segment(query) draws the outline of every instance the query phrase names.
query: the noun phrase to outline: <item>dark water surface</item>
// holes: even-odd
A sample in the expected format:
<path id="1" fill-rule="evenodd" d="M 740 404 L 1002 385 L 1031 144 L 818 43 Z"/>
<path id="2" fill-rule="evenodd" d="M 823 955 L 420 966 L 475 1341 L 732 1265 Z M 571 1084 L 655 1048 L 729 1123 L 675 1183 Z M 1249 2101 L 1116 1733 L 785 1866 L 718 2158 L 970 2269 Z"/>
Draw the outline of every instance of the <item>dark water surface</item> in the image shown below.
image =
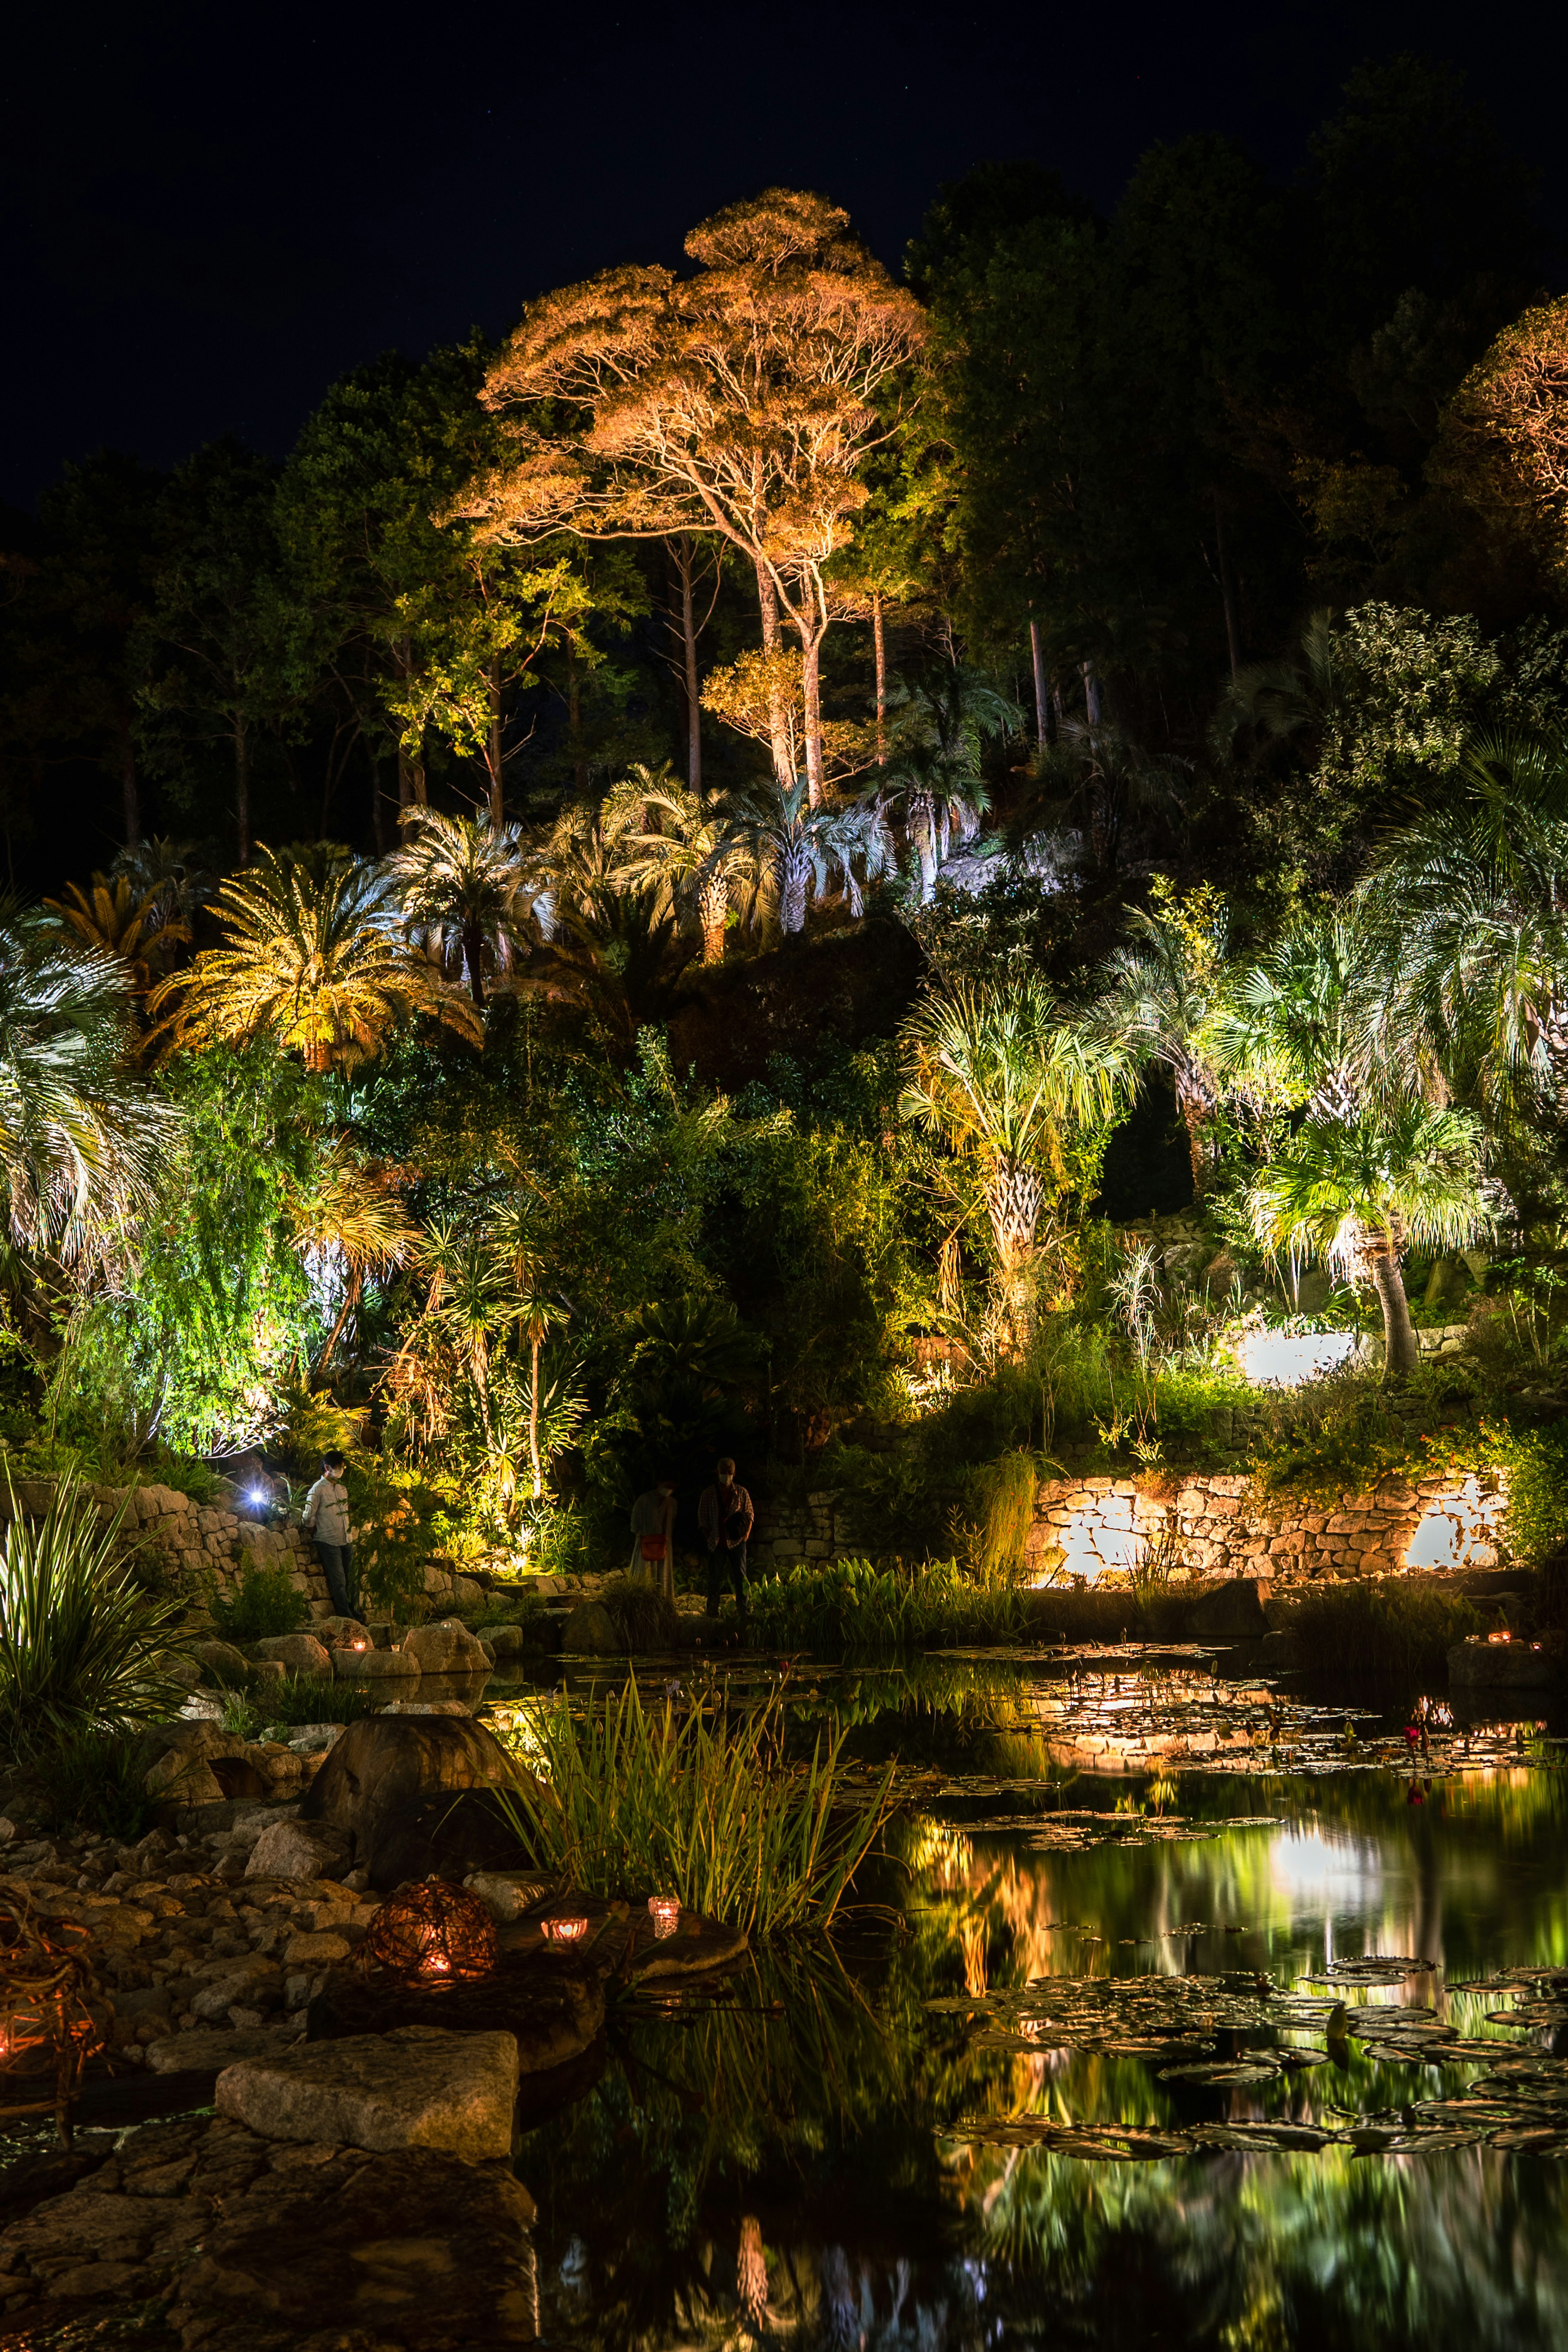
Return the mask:
<path id="1" fill-rule="evenodd" d="M 546 2340 L 576 2347 L 742 2347 L 751 2341 L 974 2352 L 986 2346 L 1444 2348 L 1568 2347 L 1568 1999 L 1549 1979 L 1568 1967 L 1568 1777 L 1532 1722 L 1448 1727 L 1437 1710 L 1314 1708 L 1190 1658 L 1028 1664 L 980 1655 L 905 1673 L 817 1673 L 793 1685 L 802 1724 L 838 1712 L 868 1768 L 896 1756 L 906 1799 L 867 1911 L 847 1921 L 833 1946 L 766 1954 L 703 1993 L 623 2005 L 597 2084 L 525 2138 L 518 2169 L 539 2201 L 539 2274 Z"/>

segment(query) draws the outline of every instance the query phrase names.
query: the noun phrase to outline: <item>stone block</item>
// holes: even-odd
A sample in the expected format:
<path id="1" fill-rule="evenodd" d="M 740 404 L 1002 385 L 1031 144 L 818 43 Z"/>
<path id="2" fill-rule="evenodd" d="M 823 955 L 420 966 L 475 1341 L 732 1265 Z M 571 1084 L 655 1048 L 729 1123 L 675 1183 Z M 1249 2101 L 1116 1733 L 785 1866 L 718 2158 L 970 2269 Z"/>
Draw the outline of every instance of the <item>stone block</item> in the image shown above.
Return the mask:
<path id="1" fill-rule="evenodd" d="M 265 1828 L 253 1847 L 247 1866 L 246 1876 L 272 1876 L 287 1879 L 342 1878 L 350 1865 L 347 1839 L 331 1825 L 288 1819 Z"/>
<path id="2" fill-rule="evenodd" d="M 324 1676 L 330 1674 L 331 1662 L 327 1648 L 310 1633 L 299 1633 L 292 1634 L 267 1637 L 251 1645 L 256 1658 L 279 1660 L 289 1673 Z"/>
<path id="3" fill-rule="evenodd" d="M 437 2147 L 471 2163 L 510 2157 L 519 2074 L 517 2040 L 506 2032 L 455 2032 L 434 2027 L 404 2027 L 386 2033 L 305 2045 L 278 2058 L 245 2060 L 219 2074 L 216 2107 L 267 2138 L 356 2146 L 377 2153 L 414 2147 Z"/>

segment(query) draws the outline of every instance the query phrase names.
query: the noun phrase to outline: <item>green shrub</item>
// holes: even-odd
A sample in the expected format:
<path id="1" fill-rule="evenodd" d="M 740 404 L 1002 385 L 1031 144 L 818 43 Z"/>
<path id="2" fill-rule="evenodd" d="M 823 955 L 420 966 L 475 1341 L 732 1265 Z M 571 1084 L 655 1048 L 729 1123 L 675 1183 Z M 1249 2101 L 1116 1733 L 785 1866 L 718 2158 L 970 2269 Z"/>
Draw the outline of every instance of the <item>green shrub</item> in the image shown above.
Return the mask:
<path id="1" fill-rule="evenodd" d="M 265 1685 L 249 1703 L 249 1711 L 271 1727 L 316 1723 L 350 1723 L 384 1711 L 389 1696 L 384 1685 L 338 1679 L 332 1676 L 296 1675 Z"/>
<path id="2" fill-rule="evenodd" d="M 13 1755 L 36 1757 L 84 1730 L 118 1731 L 177 1712 L 195 1672 L 181 1601 L 149 1593 L 136 1580 L 130 1559 L 118 1557 L 123 1509 L 104 1522 L 73 1471 L 60 1478 L 45 1514 L 34 1522 L 21 1517 L 13 1490 L 0 1566 L 0 1744 Z"/>
<path id="3" fill-rule="evenodd" d="M 635 1679 L 578 1719 L 564 1704 L 529 1717 L 521 1745 L 548 1786 L 492 1793 L 533 1861 L 590 1894 L 606 1897 L 672 1892 L 685 1906 L 762 1938 L 784 1929 L 827 1927 L 891 1809 L 892 1767 L 871 1795 L 851 1799 L 843 1786 L 843 1731 L 821 1733 L 807 1765 L 783 1763 L 784 1709 L 781 1696 L 737 1717 L 699 1702 L 679 1715 L 671 1701 L 646 1709 Z"/>
<path id="4" fill-rule="evenodd" d="M 310 1614 L 308 1600 L 292 1583 L 289 1571 L 280 1566 L 269 1568 L 257 1563 L 247 1550 L 241 1549 L 241 1577 L 237 1590 L 229 1595 L 215 1589 L 208 1601 L 214 1622 L 222 1637 L 235 1642 L 293 1633 L 307 1625 Z"/>
<path id="5" fill-rule="evenodd" d="M 751 1596 L 752 1639 L 770 1646 L 805 1648 L 825 1655 L 895 1649 L 937 1640 L 986 1642 L 1009 1638 L 1016 1632 L 1021 1614 L 1013 1591 L 980 1585 L 964 1576 L 955 1562 L 878 1565 L 865 1559 L 842 1559 L 793 1570 L 787 1577 L 764 1580 L 752 1587 Z"/>
<path id="6" fill-rule="evenodd" d="M 136 1842 L 152 1825 L 153 1804 L 143 1785 L 151 1759 L 146 1741 L 142 1737 L 83 1723 L 60 1732 L 36 1758 L 41 1792 L 40 1813 L 44 1827 L 58 1833 L 93 1832 L 128 1843 Z"/>

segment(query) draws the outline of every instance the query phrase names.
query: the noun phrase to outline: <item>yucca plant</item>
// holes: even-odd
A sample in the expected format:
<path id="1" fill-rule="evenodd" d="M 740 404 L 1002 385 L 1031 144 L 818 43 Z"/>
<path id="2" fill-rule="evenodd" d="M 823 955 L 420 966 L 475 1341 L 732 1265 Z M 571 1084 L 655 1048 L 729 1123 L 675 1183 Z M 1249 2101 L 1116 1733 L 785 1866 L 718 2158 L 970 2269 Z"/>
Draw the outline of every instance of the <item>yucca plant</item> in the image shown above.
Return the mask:
<path id="1" fill-rule="evenodd" d="M 130 1561 L 117 1555 L 125 1506 L 103 1521 L 74 1471 L 60 1477 L 47 1510 L 35 1520 L 24 1517 L 6 1476 L 11 1517 L 0 1559 L 0 1747 L 15 1757 L 38 1757 L 86 1729 L 121 1731 L 176 1712 L 194 1675 L 181 1601 L 150 1594 L 137 1582 Z"/>
<path id="2" fill-rule="evenodd" d="M 892 1767 L 871 1794 L 851 1797 L 845 1786 L 842 1730 L 819 1736 L 807 1763 L 783 1761 L 784 1707 L 781 1695 L 738 1717 L 700 1702 L 680 1713 L 670 1699 L 649 1710 L 634 1681 L 579 1717 L 565 1705 L 527 1721 L 529 1760 L 541 1780 L 492 1794 L 533 1861 L 596 1896 L 673 1892 L 684 1906 L 763 1938 L 789 1929 L 826 1927 L 891 1810 Z"/>

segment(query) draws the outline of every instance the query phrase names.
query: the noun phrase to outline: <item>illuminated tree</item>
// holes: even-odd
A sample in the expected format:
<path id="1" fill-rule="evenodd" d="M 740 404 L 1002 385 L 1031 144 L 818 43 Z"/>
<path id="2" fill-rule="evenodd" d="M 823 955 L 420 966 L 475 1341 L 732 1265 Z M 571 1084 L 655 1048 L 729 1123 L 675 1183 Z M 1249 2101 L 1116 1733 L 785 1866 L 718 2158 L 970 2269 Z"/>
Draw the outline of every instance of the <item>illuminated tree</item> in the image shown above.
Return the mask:
<path id="1" fill-rule="evenodd" d="M 190 931 L 184 924 L 164 919 L 157 891 L 139 892 L 130 877 L 122 874 L 110 880 L 100 872 L 93 872 L 89 893 L 75 883 L 68 886 L 64 900 L 45 898 L 42 905 L 88 946 L 119 958 L 129 967 L 135 993 L 143 998 L 153 982 L 153 961 L 166 961 L 163 950 L 190 941 Z"/>
<path id="2" fill-rule="evenodd" d="M 1446 417 L 1434 470 L 1483 510 L 1500 510 L 1513 517 L 1552 573 L 1568 574 L 1568 296 L 1527 310 L 1500 335 L 1455 394 Z"/>
<path id="3" fill-rule="evenodd" d="M 716 966 L 723 961 L 726 929 L 734 886 L 756 871 L 744 814 L 729 796 L 717 793 L 697 793 L 681 787 L 671 776 L 635 768 L 616 798 L 636 807 L 633 821 L 616 829 L 619 851 L 617 870 L 630 887 L 654 890 L 656 910 L 661 912 L 683 898 L 694 902 L 702 933 L 704 963 Z"/>
<path id="4" fill-rule="evenodd" d="M 472 1005 L 388 932 L 382 903 L 383 885 L 371 869 L 351 866 L 316 877 L 296 860 L 262 847 L 254 871 L 225 881 L 215 905 L 230 943 L 200 954 L 190 968 L 162 982 L 150 1000 L 153 1012 L 167 1010 L 171 1045 L 238 1045 L 262 1034 L 272 1036 L 283 1051 L 298 1051 L 311 1072 L 353 1067 L 375 1056 L 400 1021 L 422 1013 L 482 1044 L 483 1029 Z"/>
<path id="5" fill-rule="evenodd" d="M 1129 909 L 1130 941 L 1114 951 L 1101 972 L 1104 990 L 1093 1014 L 1139 1063 L 1157 1062 L 1169 1071 L 1187 1137 L 1194 1194 L 1203 1195 L 1213 1163 L 1212 1120 L 1220 1102 L 1221 1082 L 1215 1066 L 1214 1023 L 1222 1000 L 1226 915 L 1222 898 L 1208 883 L 1178 898 L 1164 877 L 1156 877 L 1152 908 Z"/>
<path id="6" fill-rule="evenodd" d="M 765 654 L 779 650 L 782 623 L 795 630 L 803 659 L 806 772 L 813 806 L 824 790 L 818 663 L 830 613 L 823 569 L 847 539 L 865 494 L 860 462 L 894 427 L 874 403 L 921 348 L 921 307 L 847 234 L 847 215 L 818 196 L 777 188 L 712 216 L 686 240 L 699 273 L 684 281 L 660 268 L 619 268 L 532 303 L 487 379 L 486 399 L 508 419 L 513 455 L 468 505 L 492 536 L 529 540 L 559 529 L 630 536 L 717 535 L 756 569 Z M 776 779 L 786 791 L 795 779 L 781 726 L 773 740 Z"/>
<path id="7" fill-rule="evenodd" d="M 367 1274 L 384 1272 L 403 1263 L 417 1242 L 417 1231 L 406 1215 L 400 1198 L 401 1172 L 363 1158 L 345 1139 L 339 1137 L 311 1170 L 307 1182 L 291 1192 L 287 1212 L 294 1246 L 318 1281 L 326 1276 L 343 1281 L 343 1294 L 339 1311 L 317 1358 L 313 1370 L 319 1376 L 326 1371 L 344 1330 L 359 1305 Z"/>

